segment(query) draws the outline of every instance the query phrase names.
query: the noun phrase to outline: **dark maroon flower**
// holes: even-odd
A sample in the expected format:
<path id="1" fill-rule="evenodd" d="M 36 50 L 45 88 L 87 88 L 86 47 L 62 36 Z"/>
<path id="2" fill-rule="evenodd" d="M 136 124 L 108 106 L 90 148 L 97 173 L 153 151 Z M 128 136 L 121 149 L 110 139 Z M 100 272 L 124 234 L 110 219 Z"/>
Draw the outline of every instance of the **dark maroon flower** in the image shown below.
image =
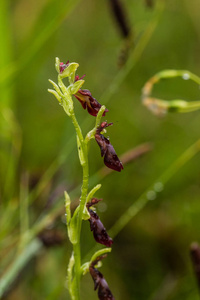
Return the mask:
<path id="1" fill-rule="evenodd" d="M 89 90 L 85 89 L 79 89 L 77 93 L 74 95 L 81 104 L 84 109 L 88 108 L 87 109 L 88 113 L 91 115 L 96 117 L 101 107 L 101 104 L 94 98 Z M 105 113 L 108 112 L 108 109 L 105 109 L 103 116 L 105 116 Z"/>
<path id="2" fill-rule="evenodd" d="M 60 73 L 64 73 L 62 72 L 68 67 L 69 63 L 69 61 L 68 61 L 65 63 L 61 62 L 60 65 Z"/>
<path id="3" fill-rule="evenodd" d="M 98 296 L 100 300 L 115 300 L 114 296 L 112 294 L 108 285 L 101 272 L 100 272 L 94 267 L 98 262 L 100 260 L 105 257 L 106 257 L 106 255 L 98 257 L 95 261 L 94 260 L 91 264 L 89 268 L 89 270 L 94 282 L 94 289 L 95 291 L 98 287 Z"/>
<path id="4" fill-rule="evenodd" d="M 90 228 L 93 233 L 94 238 L 96 241 L 97 242 L 106 246 L 110 248 L 113 243 L 113 241 L 107 233 L 105 228 L 99 217 L 96 212 L 94 212 L 91 208 L 90 210 L 90 206 L 94 205 L 100 201 L 101 201 L 101 199 L 99 200 L 95 198 L 93 198 L 87 205 L 88 211 L 90 215 L 90 219 L 89 220 L 90 224 Z"/>
<path id="5" fill-rule="evenodd" d="M 100 132 L 107 127 L 111 125 L 112 125 L 112 123 L 102 122 L 100 126 L 97 129 L 95 136 L 95 138 L 101 150 L 101 154 L 102 158 L 104 155 L 104 163 L 107 167 L 119 172 L 123 169 L 123 167 L 122 163 L 119 159 L 114 149 L 114 148 L 108 139 L 103 136 Z"/>

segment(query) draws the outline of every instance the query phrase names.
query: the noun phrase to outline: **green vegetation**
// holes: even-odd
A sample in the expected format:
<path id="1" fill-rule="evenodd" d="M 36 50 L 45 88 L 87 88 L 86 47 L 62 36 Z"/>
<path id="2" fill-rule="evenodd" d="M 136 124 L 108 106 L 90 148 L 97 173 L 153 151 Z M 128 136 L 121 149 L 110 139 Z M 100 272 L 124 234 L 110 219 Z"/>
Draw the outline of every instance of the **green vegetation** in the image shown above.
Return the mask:
<path id="1" fill-rule="evenodd" d="M 110 111 L 103 120 L 114 123 L 114 129 L 108 133 L 118 155 L 124 163 L 124 171 L 120 174 L 104 168 L 97 144 L 91 140 L 89 151 L 90 178 L 89 191 L 100 182 L 103 188 L 94 195 L 104 200 L 97 207 L 98 214 L 113 240 L 112 250 L 100 269 L 108 282 L 116 300 L 129 299 L 144 300 L 198 300 L 198 289 L 190 258 L 190 245 L 195 241 L 200 242 L 199 222 L 200 206 L 199 164 L 200 156 L 199 110 L 183 114 L 169 112 L 163 116 L 155 116 L 142 103 L 142 88 L 149 79 L 163 70 L 189 70 L 192 74 L 200 75 L 199 47 L 200 41 L 199 4 L 197 0 L 157 1 L 153 7 L 145 5 L 145 1 L 123 1 L 131 30 L 130 36 L 122 38 L 107 1 L 46 0 L 42 1 L 15 1 L 1 0 L 0 5 L 0 192 L 0 298 L 8 300 L 70 299 L 66 286 L 67 266 L 71 256 L 72 248 L 67 236 L 64 202 L 64 190 L 68 192 L 73 201 L 70 208 L 74 211 L 79 201 L 82 172 L 78 158 L 74 129 L 69 119 L 47 90 L 50 86 L 48 78 L 56 82 L 54 59 L 58 57 L 64 62 L 79 62 L 79 76 L 86 74 L 84 88 L 88 88 L 97 100 Z M 179 77 L 163 79 L 153 87 L 152 95 L 157 99 L 180 99 L 196 105 L 200 99 L 199 77 L 195 75 L 194 81 Z M 83 222 L 81 241 L 83 263 L 91 260 L 92 255 L 103 247 L 97 246 L 90 231 L 89 222 Z M 94 126 L 94 119 L 81 108 L 80 104 L 74 97 L 74 108 L 84 135 Z M 90 275 L 86 274 L 82 279 L 80 288 L 81 300 L 98 299 Z"/>

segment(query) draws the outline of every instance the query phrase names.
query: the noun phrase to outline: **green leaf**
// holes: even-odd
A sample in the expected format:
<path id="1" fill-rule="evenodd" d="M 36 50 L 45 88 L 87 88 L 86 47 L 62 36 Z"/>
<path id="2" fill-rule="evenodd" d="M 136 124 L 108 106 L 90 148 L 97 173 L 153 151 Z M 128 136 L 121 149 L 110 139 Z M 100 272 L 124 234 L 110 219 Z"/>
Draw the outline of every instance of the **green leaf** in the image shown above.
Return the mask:
<path id="1" fill-rule="evenodd" d="M 85 81 L 83 80 L 79 80 L 74 83 L 75 84 L 70 85 L 68 89 L 70 94 L 72 95 L 77 93 L 80 88 L 81 88 Z"/>

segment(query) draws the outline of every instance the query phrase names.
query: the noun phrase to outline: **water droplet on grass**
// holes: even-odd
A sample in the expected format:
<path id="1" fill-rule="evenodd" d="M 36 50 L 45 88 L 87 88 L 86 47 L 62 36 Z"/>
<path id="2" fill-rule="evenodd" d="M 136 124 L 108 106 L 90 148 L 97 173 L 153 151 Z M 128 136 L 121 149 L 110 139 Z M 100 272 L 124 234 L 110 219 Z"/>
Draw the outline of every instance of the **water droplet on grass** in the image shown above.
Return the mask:
<path id="1" fill-rule="evenodd" d="M 184 80 L 189 80 L 190 79 L 190 75 L 188 73 L 184 73 L 182 77 Z"/>
<path id="2" fill-rule="evenodd" d="M 148 200 L 155 200 L 156 198 L 156 192 L 152 190 L 151 190 L 147 192 L 146 196 Z"/>
<path id="3" fill-rule="evenodd" d="M 107 209 L 107 204 L 104 202 L 100 202 L 98 205 L 98 210 L 101 212 L 105 212 Z"/>
<path id="4" fill-rule="evenodd" d="M 164 188 L 164 186 L 162 182 L 156 182 L 154 186 L 155 191 L 157 192 L 161 192 Z"/>

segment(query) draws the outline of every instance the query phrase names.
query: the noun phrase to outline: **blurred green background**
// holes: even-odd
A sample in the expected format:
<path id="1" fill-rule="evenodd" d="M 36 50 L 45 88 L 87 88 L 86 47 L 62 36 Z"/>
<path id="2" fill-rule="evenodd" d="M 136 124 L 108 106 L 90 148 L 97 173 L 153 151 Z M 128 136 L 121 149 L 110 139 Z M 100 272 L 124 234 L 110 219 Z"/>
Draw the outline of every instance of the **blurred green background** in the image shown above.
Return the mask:
<path id="1" fill-rule="evenodd" d="M 145 82 L 157 72 L 166 69 L 187 69 L 200 76 L 200 13 L 198 0 L 157 0 L 150 9 L 143 0 L 121 0 L 131 29 L 134 46 L 130 46 L 126 62 L 119 67 L 119 61 L 126 44 L 110 8 L 109 1 L 47 0 L 28 1 L 24 0 L 0 0 L 0 174 L 0 262 L 1 288 L 6 286 L 4 293 L 0 290 L 3 299 L 11 300 L 70 299 L 65 286 L 67 266 L 71 251 L 64 222 L 63 191 L 68 190 L 76 204 L 79 195 L 82 173 L 76 150 L 74 128 L 55 99 L 47 91 L 50 86 L 48 79 L 57 80 L 54 62 L 56 55 L 62 61 L 79 62 L 78 75 L 86 74 L 84 88 L 88 88 L 99 102 L 106 105 L 109 110 L 106 119 L 114 124 L 107 133 L 118 155 L 145 143 L 153 145 L 151 151 L 127 164 L 121 173 L 113 172 L 106 176 L 104 171 L 96 172 L 104 166 L 98 146 L 92 141 L 90 149 L 90 187 L 99 182 L 103 185 L 97 196 L 105 201 L 99 205 L 97 211 L 106 228 L 111 228 L 120 217 L 144 193 L 148 192 L 149 188 L 193 144 L 199 140 L 200 112 L 184 114 L 169 114 L 162 118 L 156 117 L 141 104 L 141 89 Z M 101 269 L 116 299 L 157 300 L 198 299 L 198 290 L 190 259 L 190 246 L 193 241 L 200 241 L 199 219 L 200 211 L 200 192 L 199 151 L 198 146 L 194 155 L 170 176 L 163 189 L 154 200 L 149 202 L 115 237 L 112 252 L 104 261 Z M 199 85 L 180 79 L 163 80 L 153 91 L 161 98 L 195 100 L 199 99 Z M 82 233 L 82 253 L 84 262 L 95 244 L 88 222 L 84 222 Z M 82 109 L 80 103 L 74 98 L 77 117 L 85 133 L 93 126 L 95 119 Z M 88 274 L 82 279 L 81 290 L 82 300 L 97 299 L 92 280 Z M 52 247 L 46 247 L 40 242 L 46 238 L 52 243 Z"/>

